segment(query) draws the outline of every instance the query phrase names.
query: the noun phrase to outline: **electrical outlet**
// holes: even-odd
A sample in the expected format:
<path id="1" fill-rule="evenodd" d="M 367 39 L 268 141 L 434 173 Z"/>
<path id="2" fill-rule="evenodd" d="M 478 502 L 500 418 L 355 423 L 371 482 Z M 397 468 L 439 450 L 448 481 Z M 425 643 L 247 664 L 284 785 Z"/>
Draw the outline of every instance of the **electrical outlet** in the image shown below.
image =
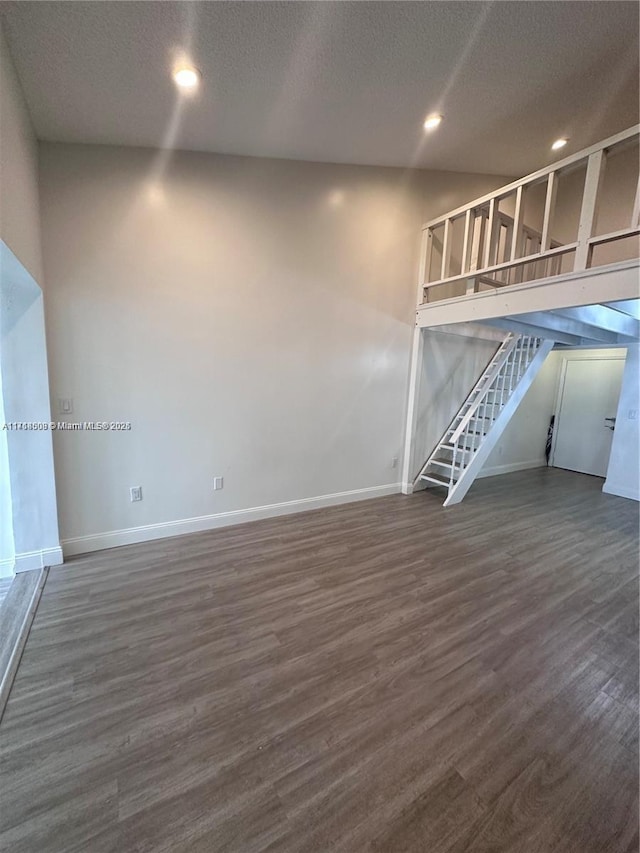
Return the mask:
<path id="1" fill-rule="evenodd" d="M 398 457 L 396 456 L 395 455 L 392 459 L 391 464 L 391 468 L 394 469 L 398 467 Z"/>
<path id="2" fill-rule="evenodd" d="M 223 487 L 223 477 L 219 476 L 213 478 L 213 489 L 216 490 L 221 490 Z"/>
<path id="3" fill-rule="evenodd" d="M 142 486 L 136 487 L 130 487 L 130 498 L 131 502 L 137 502 L 142 500 Z"/>
<path id="4" fill-rule="evenodd" d="M 73 414 L 73 400 L 70 398 L 58 398 L 58 408 L 59 414 Z"/>

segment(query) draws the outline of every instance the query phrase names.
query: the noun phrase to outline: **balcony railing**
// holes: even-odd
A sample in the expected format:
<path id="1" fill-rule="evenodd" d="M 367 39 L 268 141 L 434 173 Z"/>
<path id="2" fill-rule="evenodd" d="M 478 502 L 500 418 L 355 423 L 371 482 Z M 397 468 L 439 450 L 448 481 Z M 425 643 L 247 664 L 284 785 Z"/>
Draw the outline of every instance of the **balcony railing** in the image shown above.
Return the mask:
<path id="1" fill-rule="evenodd" d="M 594 264 L 594 252 L 598 247 L 637 237 L 640 233 L 640 180 L 634 176 L 635 198 L 624 227 L 604 234 L 596 234 L 596 223 L 607 158 L 639 144 L 640 124 L 458 208 L 423 226 L 419 304 L 521 283 L 587 269 Z M 569 179 L 562 190 L 571 189 L 570 205 L 579 212 L 573 240 L 563 241 L 553 237 L 559 185 Z M 637 246 L 633 246 L 632 255 L 638 257 Z M 584 182 L 580 181 L 580 170 L 584 170 Z M 532 225 L 533 218 L 540 227 Z"/>

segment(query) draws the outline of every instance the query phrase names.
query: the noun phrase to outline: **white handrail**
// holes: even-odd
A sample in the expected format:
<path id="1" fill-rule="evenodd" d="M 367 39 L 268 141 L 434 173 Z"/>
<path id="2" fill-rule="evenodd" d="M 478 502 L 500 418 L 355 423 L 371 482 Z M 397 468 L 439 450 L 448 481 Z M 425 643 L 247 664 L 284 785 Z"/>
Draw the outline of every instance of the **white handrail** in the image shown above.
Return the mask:
<path id="1" fill-rule="evenodd" d="M 552 172 L 558 172 L 587 159 L 592 154 L 602 150 L 610 148 L 640 135 L 640 123 L 576 153 L 527 175 L 513 182 L 476 199 L 424 224 L 423 229 L 432 228 L 439 224 L 443 224 L 446 219 L 454 219 L 465 214 L 468 209 L 476 208 L 488 203 L 493 199 L 500 199 L 525 185 L 538 182 Z"/>
<path id="2" fill-rule="evenodd" d="M 629 228 L 601 237 L 594 235 L 597 209 L 607 154 L 611 149 L 637 139 L 640 134 L 640 124 L 626 130 L 457 208 L 423 225 L 424 238 L 421 261 L 422 272 L 418 303 L 422 305 L 433 287 L 467 280 L 467 293 L 476 292 L 478 280 L 497 272 L 518 268 L 524 270 L 526 265 L 557 258 L 551 266 L 544 264 L 542 275 L 561 273 L 563 265 L 559 256 L 573 254 L 573 271 L 589 269 L 594 246 L 634 236 L 638 233 L 640 194 L 639 188 Z M 561 244 L 551 236 L 559 175 L 587 163 L 577 235 L 574 242 Z M 529 186 L 546 182 L 546 188 L 542 231 L 538 232 L 524 222 L 524 192 Z M 450 275 L 453 240 L 453 223 L 464 217 L 460 274 Z M 514 217 L 499 209 L 499 202 L 510 195 L 516 200 Z M 436 278 L 430 280 L 431 264 L 434 242 L 441 250 Z M 522 273 L 517 270 L 512 280 L 484 282 L 497 288 L 521 281 Z M 435 229 L 445 227 L 442 246 L 438 245 Z M 534 267 L 530 275 L 540 278 L 540 268 Z"/>
<path id="3" fill-rule="evenodd" d="M 467 425 L 473 417 L 505 363 L 522 337 L 521 335 L 513 335 L 511 340 L 508 341 L 500 357 L 489 374 L 482 378 L 486 380 L 485 388 L 482 392 L 470 407 L 468 411 L 463 417 L 451 436 L 451 443 L 455 444 Z"/>

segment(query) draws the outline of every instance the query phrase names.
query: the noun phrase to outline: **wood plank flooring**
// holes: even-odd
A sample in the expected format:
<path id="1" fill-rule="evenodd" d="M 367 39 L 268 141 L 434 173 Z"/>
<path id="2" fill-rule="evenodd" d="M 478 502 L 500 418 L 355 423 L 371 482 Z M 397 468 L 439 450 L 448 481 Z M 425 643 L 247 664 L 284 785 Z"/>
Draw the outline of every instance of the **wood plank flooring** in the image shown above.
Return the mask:
<path id="1" fill-rule="evenodd" d="M 218 851 L 489 853 L 632 853 L 638 850 L 638 506 L 632 501 L 601 494 L 602 481 L 551 468 L 479 480 L 463 504 L 444 511 L 435 493 L 396 496 L 89 555 L 51 569 L 0 729 L 2 786 L 0 848 L 15 853 L 200 853 Z"/>
<path id="2" fill-rule="evenodd" d="M 14 577 L 6 577 L 4 578 L 0 578 L 0 608 L 5 600 L 11 586 Z"/>
<path id="3" fill-rule="evenodd" d="M 0 604 L 0 722 L 2 717 L 22 652 L 24 648 L 44 584 L 48 569 L 38 569 L 18 573 L 10 582 L 7 594 Z"/>

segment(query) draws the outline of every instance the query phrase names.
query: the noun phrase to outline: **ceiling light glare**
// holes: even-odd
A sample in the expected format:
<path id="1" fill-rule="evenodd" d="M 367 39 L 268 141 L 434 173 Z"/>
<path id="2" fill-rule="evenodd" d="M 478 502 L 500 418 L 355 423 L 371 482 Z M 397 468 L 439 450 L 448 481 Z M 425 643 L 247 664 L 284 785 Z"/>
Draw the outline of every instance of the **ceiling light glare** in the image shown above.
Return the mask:
<path id="1" fill-rule="evenodd" d="M 181 91 L 192 92 L 198 87 L 201 77 L 200 72 L 194 66 L 186 65 L 182 65 L 173 70 L 173 79 L 176 85 Z"/>
<path id="2" fill-rule="evenodd" d="M 567 144 L 568 140 L 567 138 L 560 138 L 553 142 L 552 147 L 551 145 L 552 150 L 558 150 L 562 148 Z"/>
<path id="3" fill-rule="evenodd" d="M 439 126 L 442 121 L 443 115 L 434 114 L 429 116 L 428 116 L 424 122 L 424 129 L 428 131 L 434 130 Z"/>

